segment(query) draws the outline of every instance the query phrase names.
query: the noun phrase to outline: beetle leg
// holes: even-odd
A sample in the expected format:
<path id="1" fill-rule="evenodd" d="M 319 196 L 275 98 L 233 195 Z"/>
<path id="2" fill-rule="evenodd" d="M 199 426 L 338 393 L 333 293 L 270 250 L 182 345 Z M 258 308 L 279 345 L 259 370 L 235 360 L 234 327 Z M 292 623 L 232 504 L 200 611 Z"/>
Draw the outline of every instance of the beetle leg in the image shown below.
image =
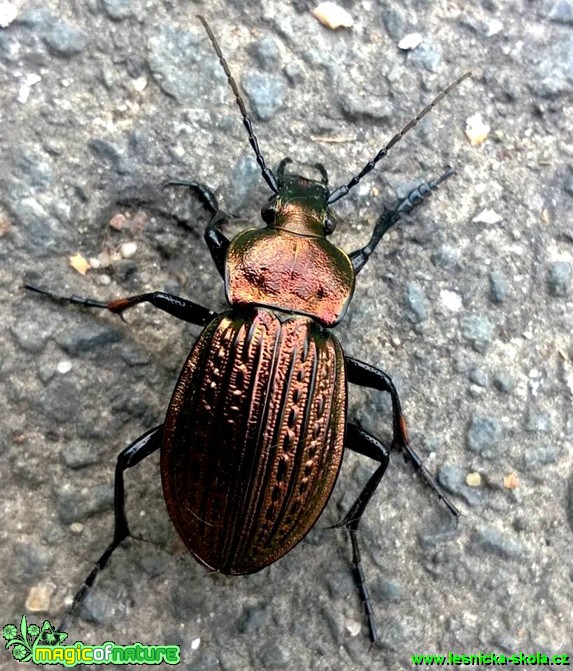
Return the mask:
<path id="1" fill-rule="evenodd" d="M 136 465 L 161 447 L 163 436 L 163 424 L 148 431 L 131 444 L 119 454 L 115 470 L 114 493 L 114 531 L 113 540 L 95 564 L 92 570 L 75 596 L 71 606 L 60 626 L 60 630 L 65 628 L 67 619 L 72 613 L 84 600 L 100 571 L 104 569 L 114 551 L 124 539 L 131 535 L 125 511 L 125 492 L 123 476 L 125 470 Z"/>
<path id="2" fill-rule="evenodd" d="M 163 185 L 163 188 L 174 186 L 181 186 L 186 187 L 196 195 L 198 199 L 204 207 L 212 216 L 205 231 L 204 238 L 219 273 L 224 279 L 224 265 L 226 253 L 230 241 L 218 228 L 229 221 L 229 215 L 220 209 L 215 194 L 210 188 L 203 184 L 195 181 L 183 180 L 170 180 Z"/>
<path id="3" fill-rule="evenodd" d="M 179 186 L 186 187 L 195 194 L 205 209 L 213 216 L 219 209 L 218 203 L 214 192 L 207 186 L 201 183 L 191 180 L 169 180 L 162 185 L 162 189 Z"/>
<path id="4" fill-rule="evenodd" d="M 24 288 L 37 293 L 47 296 L 55 301 L 76 304 L 84 307 L 106 309 L 121 316 L 124 311 L 140 303 L 148 302 L 160 309 L 184 321 L 203 326 L 207 324 L 215 317 L 217 313 L 186 299 L 162 292 L 152 292 L 113 300 L 106 302 L 74 295 L 70 296 L 60 295 L 25 282 Z"/>
<path id="5" fill-rule="evenodd" d="M 386 232 L 398 221 L 403 213 L 408 213 L 421 203 L 446 180 L 456 172 L 449 166 L 442 175 L 437 179 L 424 183 L 409 193 L 407 197 L 397 203 L 395 208 L 391 210 L 386 210 L 381 214 L 376 223 L 371 237 L 367 245 L 349 254 L 356 275 L 362 269 Z"/>
<path id="6" fill-rule="evenodd" d="M 334 528 L 344 527 L 349 530 L 352 548 L 352 575 L 366 614 L 371 642 L 375 645 L 379 640 L 378 633 L 374 618 L 369 591 L 365 581 L 365 577 L 361 562 L 361 556 L 358 541 L 358 525 L 367 505 L 383 477 L 389 462 L 389 449 L 373 435 L 352 423 L 348 423 L 345 442 L 345 447 L 375 460 L 380 464 L 360 493 L 358 497 L 345 516 Z"/>
<path id="7" fill-rule="evenodd" d="M 426 482 L 443 502 L 456 519 L 459 517 L 460 513 L 423 463 L 421 457 L 410 447 L 405 417 L 402 412 L 398 393 L 390 377 L 381 370 L 362 361 L 346 356 L 348 379 L 351 383 L 387 392 L 391 397 L 393 412 L 393 434 L 392 447 L 400 449 L 410 461 Z"/>
<path id="8" fill-rule="evenodd" d="M 214 214 L 205 231 L 204 238 L 211 254 L 212 258 L 219 273 L 224 280 L 225 276 L 225 263 L 226 253 L 230 243 L 229 239 L 220 231 L 218 227 L 228 222 L 229 216 L 221 210 L 217 210 Z"/>
<path id="9" fill-rule="evenodd" d="M 224 278 L 224 267 L 226 252 L 230 241 L 218 228 L 227 223 L 229 219 L 229 215 L 220 209 L 214 192 L 207 186 L 198 182 L 182 180 L 174 180 L 166 183 L 163 187 L 174 186 L 183 186 L 188 188 L 196 195 L 198 199 L 212 217 L 205 231 L 204 237 L 219 274 Z"/>

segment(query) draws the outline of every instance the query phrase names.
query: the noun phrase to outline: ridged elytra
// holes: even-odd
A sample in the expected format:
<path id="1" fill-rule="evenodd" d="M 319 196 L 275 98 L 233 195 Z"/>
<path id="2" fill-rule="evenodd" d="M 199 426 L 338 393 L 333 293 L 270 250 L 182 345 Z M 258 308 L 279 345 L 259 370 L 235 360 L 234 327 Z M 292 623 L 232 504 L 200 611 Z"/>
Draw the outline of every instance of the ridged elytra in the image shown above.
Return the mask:
<path id="1" fill-rule="evenodd" d="M 379 640 L 361 561 L 357 531 L 362 516 L 386 470 L 391 449 L 400 449 L 457 519 L 458 512 L 409 445 L 406 424 L 394 384 L 385 372 L 345 354 L 337 339 L 327 330 L 342 320 L 353 294 L 356 277 L 388 230 L 455 173 L 451 168 L 420 186 L 378 217 L 368 243 L 348 255 L 326 239 L 334 230 L 329 208 L 353 189 L 446 94 L 470 75 L 465 73 L 443 91 L 384 146 L 349 183 L 329 191 L 326 168 L 316 163 L 319 180 L 287 172 L 290 159 L 282 159 L 275 174 L 266 164 L 240 93 L 213 33 L 204 18 L 199 16 L 230 84 L 263 178 L 273 193 L 260 212 L 265 228 L 245 230 L 230 241 L 221 230 L 229 220 L 210 188 L 196 181 L 171 181 L 166 186 L 185 186 L 212 215 L 204 236 L 217 269 L 224 280 L 230 310 L 220 315 L 190 300 L 157 291 L 105 302 L 93 299 L 65 296 L 25 283 L 25 288 L 53 299 L 119 314 L 145 301 L 182 320 L 204 327 L 183 367 L 163 424 L 151 429 L 121 452 L 116 465 L 114 537 L 75 596 L 69 615 L 78 607 L 118 545 L 130 534 L 125 511 L 124 472 L 160 448 L 163 489 L 167 508 L 180 537 L 196 559 L 210 568 L 226 574 L 245 574 L 259 571 L 289 552 L 313 527 L 329 499 L 339 471 L 344 449 L 350 449 L 376 461 L 376 469 L 338 526 L 348 529 L 353 553 L 353 576 L 365 610 L 371 642 Z M 390 446 L 347 418 L 347 391 L 349 383 L 390 393 L 393 412 L 393 437 Z"/>

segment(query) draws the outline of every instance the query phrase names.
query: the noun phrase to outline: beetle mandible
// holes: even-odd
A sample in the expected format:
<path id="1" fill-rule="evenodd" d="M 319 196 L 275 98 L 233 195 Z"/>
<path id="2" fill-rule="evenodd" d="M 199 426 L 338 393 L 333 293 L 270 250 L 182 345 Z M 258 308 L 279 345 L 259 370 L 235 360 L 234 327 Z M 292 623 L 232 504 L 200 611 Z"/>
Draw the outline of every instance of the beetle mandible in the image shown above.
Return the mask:
<path id="1" fill-rule="evenodd" d="M 26 288 L 56 300 L 119 313 L 146 302 L 182 320 L 204 327 L 183 367 L 162 425 L 152 428 L 120 453 L 115 470 L 114 537 L 74 598 L 69 614 L 79 605 L 118 545 L 130 534 L 125 509 L 124 472 L 160 448 L 162 485 L 168 512 L 183 542 L 201 564 L 225 574 L 246 574 L 259 571 L 288 553 L 313 527 L 332 494 L 345 447 L 374 460 L 378 466 L 338 526 L 349 530 L 353 559 L 353 575 L 365 612 L 372 643 L 379 638 L 361 563 L 357 532 L 362 515 L 388 467 L 390 449 L 398 449 L 406 456 L 457 519 L 458 512 L 410 446 L 398 394 L 390 377 L 380 369 L 344 354 L 338 339 L 327 330 L 341 321 L 351 299 L 357 276 L 386 232 L 454 173 L 450 167 L 438 178 L 423 184 L 377 218 L 369 243 L 348 255 L 325 239 L 335 230 L 328 209 L 361 181 L 402 137 L 418 123 L 448 92 L 471 74 L 465 73 L 443 91 L 398 133 L 346 184 L 330 192 L 325 168 L 317 163 L 320 181 L 287 172 L 288 158 L 282 160 L 275 174 L 266 164 L 233 75 L 206 20 L 199 16 L 231 87 L 261 173 L 273 194 L 260 211 L 266 228 L 245 230 L 230 241 L 219 229 L 230 219 L 219 207 L 213 191 L 198 182 L 180 181 L 167 184 L 189 187 L 212 216 L 204 235 L 214 262 L 224 281 L 229 311 L 219 314 L 189 300 L 158 291 L 105 302 L 57 294 L 27 283 Z M 347 418 L 347 383 L 387 392 L 392 399 L 393 437 L 390 446 Z"/>

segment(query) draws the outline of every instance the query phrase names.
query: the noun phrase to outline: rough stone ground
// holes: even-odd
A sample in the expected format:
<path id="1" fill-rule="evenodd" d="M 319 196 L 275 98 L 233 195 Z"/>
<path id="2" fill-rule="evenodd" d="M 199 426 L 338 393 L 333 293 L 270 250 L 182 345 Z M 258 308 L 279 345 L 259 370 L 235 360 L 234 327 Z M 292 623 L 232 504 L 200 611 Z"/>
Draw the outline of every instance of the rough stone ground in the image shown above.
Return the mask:
<path id="1" fill-rule="evenodd" d="M 333 240 L 349 251 L 364 243 L 382 206 L 451 163 L 459 173 L 427 204 L 390 234 L 362 274 L 345 322 L 336 331 L 348 353 L 383 367 L 398 383 L 416 447 L 464 513 L 458 527 L 397 454 L 362 524 L 364 565 L 382 638 L 381 649 L 370 649 L 348 565 L 349 543 L 343 532 L 329 530 L 373 469 L 368 460 L 349 454 L 329 507 L 309 537 L 284 559 L 259 574 L 240 579 L 208 574 L 184 550 L 170 525 L 161 495 L 157 459 L 128 475 L 129 513 L 138 540 L 119 550 L 79 615 L 69 624 L 70 641 L 180 643 L 186 670 L 410 669 L 412 653 L 572 653 L 573 387 L 572 345 L 573 183 L 573 5 L 571 1 L 389 2 L 366 0 L 344 3 L 356 21 L 351 29 L 332 31 L 317 22 L 304 1 L 180 3 L 113 0 L 52 3 L 16 1 L 18 17 L 0 32 L 0 283 L 3 335 L 2 340 L 0 600 L 3 624 L 18 621 L 24 611 L 32 622 L 57 621 L 111 536 L 114 455 L 145 430 L 161 421 L 177 374 L 198 331 L 146 306 L 129 312 L 125 324 L 112 315 L 61 306 L 22 291 L 23 276 L 55 290 L 105 299 L 157 289 L 180 293 L 217 310 L 224 307 L 223 287 L 201 239 L 206 217 L 184 194 L 159 191 L 166 178 L 190 178 L 209 183 L 226 209 L 254 220 L 269 193 L 257 170 L 228 87 L 195 13 L 206 14 L 244 91 L 267 162 L 274 167 L 287 154 L 307 173 L 318 160 L 326 165 L 334 187 L 345 182 L 442 88 L 470 68 L 474 73 L 380 163 L 377 169 L 335 207 L 340 223 Z M 387 398 L 351 389 L 351 418 L 387 438 L 390 426 Z M 467 118 L 478 112 L 492 130 L 482 146 L 471 146 L 464 132 Z M 77 253 L 100 264 L 83 276 L 69 266 L 68 257 Z M 417 31 L 424 41 L 412 51 L 398 49 L 400 39 Z M 13 669 L 17 663 L 2 651 L 0 668 Z M 470 473 L 482 475 L 478 487 L 464 484 Z"/>

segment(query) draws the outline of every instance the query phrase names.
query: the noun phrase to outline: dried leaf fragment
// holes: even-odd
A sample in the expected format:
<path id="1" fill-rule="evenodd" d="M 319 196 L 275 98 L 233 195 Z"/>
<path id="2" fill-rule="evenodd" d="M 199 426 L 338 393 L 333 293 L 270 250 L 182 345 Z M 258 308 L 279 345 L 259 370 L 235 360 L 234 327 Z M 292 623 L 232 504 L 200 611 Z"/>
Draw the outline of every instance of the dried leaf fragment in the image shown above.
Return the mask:
<path id="1" fill-rule="evenodd" d="M 90 263 L 80 254 L 78 253 L 68 258 L 71 267 L 75 270 L 82 275 L 85 275 L 87 271 L 91 268 Z"/>

